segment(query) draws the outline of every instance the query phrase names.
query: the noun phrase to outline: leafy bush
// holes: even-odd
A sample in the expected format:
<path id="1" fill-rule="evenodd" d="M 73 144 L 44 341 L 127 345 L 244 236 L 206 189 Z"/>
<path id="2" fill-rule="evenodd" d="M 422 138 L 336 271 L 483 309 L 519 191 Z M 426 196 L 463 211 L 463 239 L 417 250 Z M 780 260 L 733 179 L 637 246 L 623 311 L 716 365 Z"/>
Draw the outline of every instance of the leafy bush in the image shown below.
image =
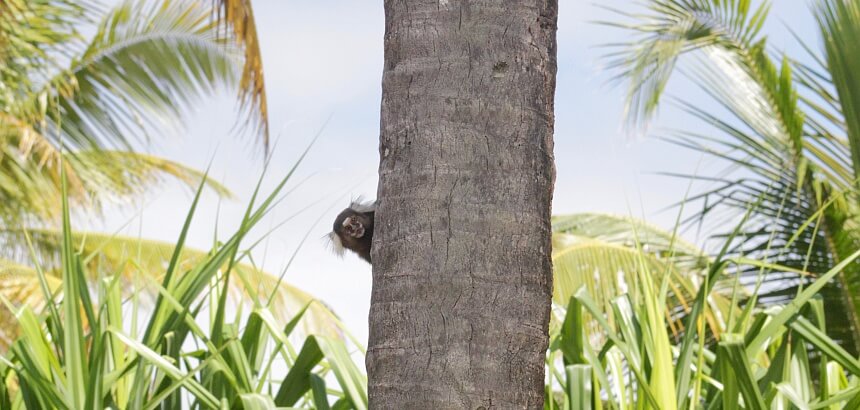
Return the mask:
<path id="1" fill-rule="evenodd" d="M 725 320 L 724 333 L 709 339 L 707 323 L 714 286 L 731 264 L 756 262 L 726 257 L 726 245 L 722 254 L 709 264 L 706 277 L 684 319 L 684 335 L 674 344 L 665 309 L 671 275 L 653 271 L 646 252 L 640 252 L 636 274 L 638 286 L 611 301 L 609 311 L 604 310 L 583 288 L 571 297 L 565 309 L 559 309 L 564 320 L 553 328 L 547 361 L 548 375 L 546 409 L 659 409 L 714 408 L 737 409 L 794 408 L 860 409 L 860 361 L 827 336 L 824 309 L 818 292 L 847 266 L 860 256 L 860 250 L 814 281 L 787 304 L 761 310 L 755 309 L 755 298 L 742 310 L 733 310 Z M 599 338 L 583 325 L 586 314 L 598 323 Z M 820 358 L 818 370 L 812 367 L 810 358 Z M 774 267 L 760 262 L 759 267 Z"/>
<path id="2" fill-rule="evenodd" d="M 853 409 L 860 405 L 860 362 L 826 335 L 826 321 L 818 290 L 860 256 L 860 251 L 812 283 L 787 305 L 756 310 L 755 293 L 743 309 L 737 307 L 739 286 L 730 295 L 716 293 L 715 288 L 731 281 L 731 265 L 756 265 L 765 270 L 779 267 L 721 254 L 711 259 L 666 233 L 633 220 L 602 215 L 573 215 L 556 218 L 556 319 L 551 327 L 551 345 L 547 355 L 547 409 L 559 409 L 798 408 Z M 126 298 L 120 269 L 108 274 L 115 265 L 101 265 L 97 276 L 82 259 L 68 220 L 67 203 L 61 243 L 62 281 L 36 270 L 37 284 L 50 301 L 40 311 L 27 304 L 13 307 L 21 334 L 0 361 L 0 408 L 101 408 L 142 409 L 182 407 L 268 409 L 279 407 L 362 409 L 367 407 L 366 379 L 350 351 L 351 343 L 339 335 L 307 335 L 299 348 L 295 343 L 298 324 L 316 302 L 309 302 L 283 326 L 258 294 L 250 311 L 227 308 L 231 277 L 242 276 L 240 244 L 252 226 L 267 212 L 283 183 L 258 208 L 250 207 L 237 234 L 187 265 L 177 263 L 194 211 L 193 205 L 153 305 L 143 302 L 137 293 Z M 574 268 L 591 259 L 596 248 L 606 260 L 589 262 L 605 271 L 619 269 L 622 282 L 631 283 L 593 296 L 601 284 L 589 281 L 591 271 Z M 148 320 L 138 323 L 145 310 L 152 309 Z M 684 289 L 673 296 L 673 282 Z M 569 290 L 579 282 L 579 291 Z"/>
<path id="3" fill-rule="evenodd" d="M 0 409 L 70 409 L 103 408 L 139 409 L 195 407 L 200 408 L 273 408 L 277 406 L 312 406 L 316 408 L 366 408 L 366 380 L 352 359 L 343 335 L 308 335 L 298 351 L 290 340 L 301 319 L 311 311 L 329 312 L 312 300 L 285 324 L 276 319 L 262 295 L 251 295 L 254 302 L 250 312 L 244 313 L 242 308 L 228 309 L 228 296 L 231 280 L 243 280 L 240 245 L 251 228 L 268 212 L 289 176 L 258 206 L 250 205 L 238 232 L 187 267 L 178 262 L 199 195 L 199 190 L 152 304 L 142 302 L 137 292 L 127 298 L 121 270 L 90 272 L 75 244 L 69 220 L 67 200 L 63 202 L 63 234 L 61 244 L 62 282 L 36 268 L 36 277 L 46 301 L 40 310 L 28 304 L 14 305 L 4 298 L 7 308 L 14 312 L 21 334 L 0 361 Z M 138 323 L 147 310 L 150 319 Z"/>

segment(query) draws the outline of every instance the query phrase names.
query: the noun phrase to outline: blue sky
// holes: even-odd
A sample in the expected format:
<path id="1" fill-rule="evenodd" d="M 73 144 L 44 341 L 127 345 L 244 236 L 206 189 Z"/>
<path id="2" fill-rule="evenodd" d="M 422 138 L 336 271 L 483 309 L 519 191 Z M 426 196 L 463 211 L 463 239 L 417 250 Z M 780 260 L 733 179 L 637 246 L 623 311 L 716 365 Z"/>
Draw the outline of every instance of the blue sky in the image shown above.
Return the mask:
<path id="1" fill-rule="evenodd" d="M 323 238 L 336 214 L 355 196 L 375 197 L 377 181 L 380 87 L 383 59 L 383 2 L 379 0 L 253 0 L 262 50 L 269 98 L 271 130 L 277 143 L 263 192 L 284 176 L 316 133 L 322 134 L 292 181 L 304 181 L 258 229 L 259 234 L 288 218 L 296 216 L 271 234 L 254 255 L 270 273 L 280 274 L 304 237 L 308 236 L 285 275 L 285 280 L 327 301 L 360 339 L 366 338 L 371 281 L 370 266 L 351 255 L 341 260 L 329 252 Z M 689 183 L 654 174 L 661 171 L 689 172 L 710 165 L 698 155 L 646 136 L 630 136 L 621 128 L 623 88 L 609 83 L 611 75 L 604 70 L 599 45 L 626 40 L 619 31 L 591 23 L 613 16 L 587 0 L 560 0 L 555 150 L 558 171 L 553 213 L 604 212 L 638 216 L 669 229 L 677 215 L 658 211 L 682 199 Z M 190 113 L 185 132 L 155 137 L 149 151 L 202 169 L 211 164 L 211 174 L 235 192 L 237 200 L 221 200 L 208 193 L 188 237 L 190 245 L 208 250 L 215 236 L 215 220 L 222 238 L 236 228 L 262 169 L 263 159 L 250 137 L 236 138 L 234 127 L 236 108 L 229 94 L 208 98 Z M 85 221 L 93 228 L 112 232 L 129 222 L 123 234 L 175 242 L 192 198 L 190 190 L 170 183 L 135 204 L 112 207 L 104 219 Z M 806 0 L 776 0 L 766 30 L 771 48 L 800 56 L 800 49 L 786 26 L 817 48 L 816 31 Z M 694 128 L 697 124 L 672 109 L 663 109 L 647 135 L 657 135 L 662 128 Z M 698 95 L 698 90 L 686 81 L 675 81 L 668 92 L 673 95 Z M 628 10 L 639 2 L 612 0 L 599 3 Z"/>

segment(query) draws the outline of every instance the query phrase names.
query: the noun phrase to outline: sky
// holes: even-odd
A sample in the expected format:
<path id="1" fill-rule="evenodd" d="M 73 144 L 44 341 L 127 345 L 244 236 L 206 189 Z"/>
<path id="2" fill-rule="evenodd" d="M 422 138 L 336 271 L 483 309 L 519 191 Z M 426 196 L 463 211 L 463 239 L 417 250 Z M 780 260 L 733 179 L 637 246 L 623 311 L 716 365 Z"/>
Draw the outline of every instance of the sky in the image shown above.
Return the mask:
<path id="1" fill-rule="evenodd" d="M 324 237 L 336 215 L 355 197 L 374 198 L 377 185 L 379 119 L 383 57 L 383 2 L 379 0 L 254 0 L 253 4 L 264 63 L 274 150 L 261 192 L 268 192 L 286 175 L 316 134 L 320 136 L 290 181 L 291 193 L 255 231 L 255 238 L 276 227 L 254 252 L 255 260 L 275 275 L 284 272 L 285 281 L 313 294 L 330 305 L 359 340 L 366 340 L 371 286 L 371 266 L 351 254 L 341 259 L 330 252 Z M 557 176 L 553 206 L 554 214 L 597 212 L 637 216 L 670 230 L 677 212 L 664 209 L 684 198 L 689 182 L 662 176 L 658 172 L 691 172 L 709 164 L 699 155 L 651 137 L 668 128 L 691 128 L 697 125 L 677 110 L 663 109 L 645 135 L 634 135 L 622 129 L 624 88 L 611 82 L 612 74 L 605 69 L 603 44 L 624 41 L 623 32 L 593 23 L 614 16 L 590 1 L 560 0 L 555 149 Z M 234 96 L 226 93 L 205 99 L 188 114 L 184 131 L 155 136 L 147 151 L 201 169 L 210 168 L 210 174 L 234 192 L 236 199 L 220 199 L 212 193 L 205 194 L 189 234 L 188 245 L 209 250 L 216 236 L 223 239 L 236 229 L 264 168 L 260 145 L 251 136 L 237 137 Z M 85 228 L 175 242 L 193 198 L 191 191 L 175 182 L 151 190 L 141 201 L 109 207 L 105 216 L 79 222 Z M 765 30 L 772 49 L 799 56 L 801 49 L 788 31 L 788 27 L 813 46 L 818 46 L 815 26 L 806 0 L 776 0 Z M 669 95 L 696 95 L 701 92 L 690 82 L 674 81 L 669 87 Z M 626 10 L 638 7 L 638 1 L 609 0 L 599 4 Z M 688 237 L 692 241 L 700 243 L 702 238 Z"/>

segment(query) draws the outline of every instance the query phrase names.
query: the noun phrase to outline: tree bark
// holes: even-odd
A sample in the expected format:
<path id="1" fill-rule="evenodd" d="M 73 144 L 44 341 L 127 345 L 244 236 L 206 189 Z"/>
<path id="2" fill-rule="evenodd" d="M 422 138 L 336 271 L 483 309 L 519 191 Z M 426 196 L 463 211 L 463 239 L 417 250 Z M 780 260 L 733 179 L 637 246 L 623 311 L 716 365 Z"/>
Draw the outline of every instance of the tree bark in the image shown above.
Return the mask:
<path id="1" fill-rule="evenodd" d="M 373 287 L 367 364 L 370 408 L 413 409 L 460 409 L 543 408 L 544 370 L 552 287 L 550 210 L 555 172 L 553 160 L 553 111 L 556 69 L 557 0 L 385 0 L 386 28 L 380 146 L 380 176 L 373 249 Z"/>

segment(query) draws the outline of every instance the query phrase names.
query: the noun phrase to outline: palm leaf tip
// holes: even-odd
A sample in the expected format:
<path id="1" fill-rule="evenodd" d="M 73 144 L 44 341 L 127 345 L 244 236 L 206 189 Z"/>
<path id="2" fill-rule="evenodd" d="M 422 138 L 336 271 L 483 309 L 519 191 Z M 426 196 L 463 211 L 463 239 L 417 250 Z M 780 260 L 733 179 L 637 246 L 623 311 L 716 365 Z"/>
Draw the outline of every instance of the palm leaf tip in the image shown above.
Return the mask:
<path id="1" fill-rule="evenodd" d="M 627 94 L 625 104 L 625 115 L 628 126 L 635 128 L 644 128 L 648 121 L 655 116 L 669 81 L 681 56 L 717 46 L 736 47 L 750 44 L 760 31 L 770 8 L 769 2 L 763 1 L 758 8 L 752 9 L 749 1 L 727 2 L 716 0 L 652 0 L 645 2 L 647 12 L 636 14 L 615 10 L 618 14 L 637 19 L 630 23 L 606 23 L 624 29 L 635 38 L 631 41 L 611 46 L 617 50 L 609 54 L 609 67 L 617 72 L 617 79 L 627 82 Z"/>
<path id="2" fill-rule="evenodd" d="M 844 118 L 844 123 L 852 156 L 855 175 L 860 175 L 860 52 L 857 45 L 860 40 L 860 5 L 856 1 L 826 0 L 818 3 L 814 8 L 815 14 L 822 37 L 828 70 L 838 97 L 838 103 Z"/>
<path id="3" fill-rule="evenodd" d="M 675 234 L 633 218 L 595 213 L 554 216 L 552 220 L 553 229 L 554 303 L 564 305 L 582 288 L 609 312 L 613 301 L 621 294 L 633 295 L 640 291 L 641 275 L 653 275 L 655 284 L 666 278 L 668 285 L 666 314 L 675 330 L 680 330 L 683 325 L 681 320 L 689 313 L 690 303 L 694 297 L 711 260 L 701 249 L 678 238 Z M 716 335 L 720 333 L 722 318 L 727 317 L 732 306 L 722 289 L 710 296 L 711 313 L 707 314 L 707 321 Z"/>
<path id="4" fill-rule="evenodd" d="M 39 125 L 36 129 L 44 135 L 54 135 L 57 128 L 62 132 L 50 141 L 58 146 L 61 140 L 70 149 L 116 148 L 129 149 L 136 143 L 147 143 L 153 130 L 164 130 L 166 125 L 181 128 L 181 116 L 194 106 L 200 96 L 215 90 L 221 85 L 238 86 L 243 109 L 248 109 L 249 117 L 244 124 L 262 132 L 268 145 L 267 111 L 261 61 L 250 9 L 246 4 L 245 26 L 228 25 L 232 31 L 225 36 L 219 30 L 222 14 L 200 2 L 180 0 L 163 1 L 138 0 L 122 2 L 103 17 L 91 39 L 84 42 L 76 32 L 78 42 L 61 50 L 67 53 L 72 49 L 72 58 L 66 69 L 57 73 L 55 61 L 44 74 L 45 81 L 24 83 L 14 104 L 8 105 L 6 113 Z M 234 12 L 230 17 L 234 20 L 240 20 Z"/>
<path id="5" fill-rule="evenodd" d="M 263 137 L 264 149 L 268 151 L 270 142 L 269 138 L 268 111 L 262 57 L 250 0 L 213 0 L 217 15 L 216 20 L 222 24 L 229 32 L 236 43 L 244 52 L 244 62 L 240 82 L 240 95 L 242 103 L 248 108 L 252 117 L 256 117 L 259 125 L 259 130 Z"/>

